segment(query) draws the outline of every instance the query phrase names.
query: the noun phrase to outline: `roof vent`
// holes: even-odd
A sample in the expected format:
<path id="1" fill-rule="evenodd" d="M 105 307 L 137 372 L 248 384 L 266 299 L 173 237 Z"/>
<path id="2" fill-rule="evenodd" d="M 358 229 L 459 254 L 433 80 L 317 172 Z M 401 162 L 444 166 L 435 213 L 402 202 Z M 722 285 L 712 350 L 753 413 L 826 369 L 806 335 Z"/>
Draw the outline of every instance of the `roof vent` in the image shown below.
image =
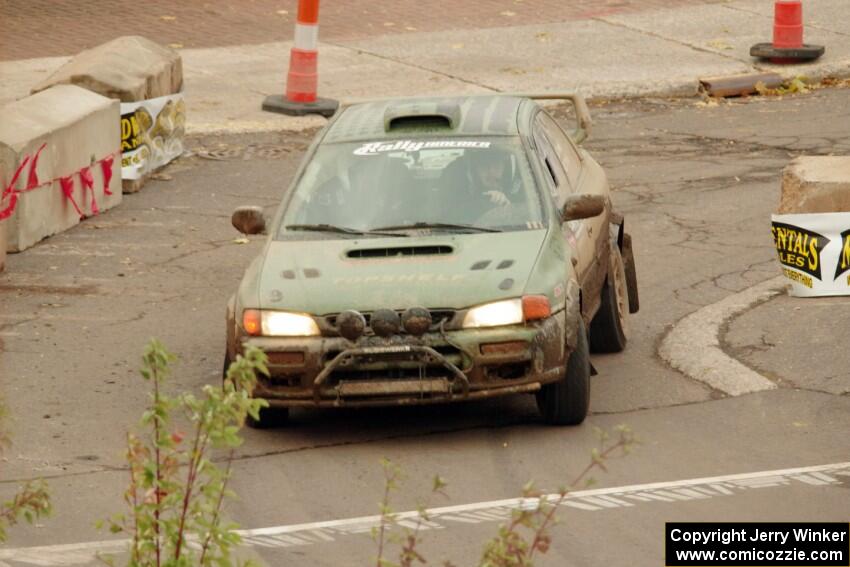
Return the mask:
<path id="1" fill-rule="evenodd" d="M 426 130 L 430 131 L 454 129 L 459 125 L 461 114 L 459 104 L 413 103 L 407 103 L 390 106 L 386 109 L 384 116 L 384 124 L 386 132 L 401 130 Z"/>
<path id="2" fill-rule="evenodd" d="M 368 259 L 371 258 L 386 258 L 403 256 L 447 255 L 453 253 L 453 247 L 444 245 L 429 245 L 427 246 L 408 246 L 349 250 L 347 253 L 348 258 Z"/>

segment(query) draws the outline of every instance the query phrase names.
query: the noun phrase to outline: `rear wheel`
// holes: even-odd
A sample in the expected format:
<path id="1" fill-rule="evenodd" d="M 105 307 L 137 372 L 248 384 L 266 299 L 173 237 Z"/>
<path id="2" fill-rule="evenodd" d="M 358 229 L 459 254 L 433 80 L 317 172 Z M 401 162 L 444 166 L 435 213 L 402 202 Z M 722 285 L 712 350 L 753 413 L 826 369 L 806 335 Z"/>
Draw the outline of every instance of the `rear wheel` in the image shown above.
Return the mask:
<path id="1" fill-rule="evenodd" d="M 588 343 L 584 322 L 579 317 L 579 323 L 577 343 L 567 362 L 565 378 L 557 382 L 544 385 L 537 395 L 537 405 L 546 423 L 556 425 L 576 425 L 583 422 L 588 413 L 590 394 L 590 378 L 591 372 Z"/>
<path id="2" fill-rule="evenodd" d="M 628 337 L 628 326 L 627 315 L 629 311 L 629 304 L 628 291 L 625 268 L 622 256 L 618 246 L 612 245 L 609 257 L 609 265 L 608 276 L 601 292 L 601 305 L 590 324 L 590 347 L 592 352 L 605 353 L 621 352 L 625 349 Z"/>

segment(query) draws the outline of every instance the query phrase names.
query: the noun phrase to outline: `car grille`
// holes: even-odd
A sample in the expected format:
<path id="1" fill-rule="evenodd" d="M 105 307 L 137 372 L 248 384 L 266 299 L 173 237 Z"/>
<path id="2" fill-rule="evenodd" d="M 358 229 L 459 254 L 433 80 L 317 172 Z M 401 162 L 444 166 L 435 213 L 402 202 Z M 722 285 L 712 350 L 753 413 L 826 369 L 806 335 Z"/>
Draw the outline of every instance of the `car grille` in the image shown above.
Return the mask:
<path id="1" fill-rule="evenodd" d="M 373 381 L 405 379 L 442 378 L 451 378 L 451 373 L 445 366 L 437 362 L 422 363 L 409 353 L 385 353 L 359 358 L 356 364 L 340 367 L 333 371 L 327 380 L 327 384 L 334 385 L 343 380 L 348 381 Z M 462 357 L 460 352 L 456 347 L 449 345 L 436 345 L 432 347 L 449 361 L 458 366 L 462 365 Z M 329 350 L 324 357 L 326 364 L 335 358 L 342 351 L 336 350 Z"/>

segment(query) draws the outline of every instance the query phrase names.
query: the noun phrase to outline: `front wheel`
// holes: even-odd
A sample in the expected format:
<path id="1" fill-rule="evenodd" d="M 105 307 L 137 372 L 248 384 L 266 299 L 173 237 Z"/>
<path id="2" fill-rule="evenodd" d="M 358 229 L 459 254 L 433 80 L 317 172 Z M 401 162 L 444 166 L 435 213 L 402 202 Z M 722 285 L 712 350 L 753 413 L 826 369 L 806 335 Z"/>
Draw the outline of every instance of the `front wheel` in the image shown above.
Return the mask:
<path id="1" fill-rule="evenodd" d="M 628 337 L 628 326 L 627 315 L 629 311 L 629 302 L 626 272 L 622 256 L 619 248 L 615 243 L 611 248 L 608 273 L 605 283 L 601 292 L 601 304 L 599 309 L 590 324 L 590 347 L 592 352 L 601 353 L 612 353 L 624 351 Z"/>
<path id="2" fill-rule="evenodd" d="M 556 425 L 577 425 L 583 422 L 588 412 L 590 396 L 590 381 L 591 369 L 587 336 L 584 323 L 579 316 L 578 335 L 576 347 L 569 356 L 566 367 L 566 374 L 563 380 L 544 385 L 537 394 L 537 405 L 546 423 Z"/>
<path id="3" fill-rule="evenodd" d="M 271 407 L 260 408 L 259 419 L 255 419 L 250 416 L 246 416 L 246 423 L 250 428 L 257 429 L 270 429 L 284 426 L 288 422 L 289 412 L 289 408 Z"/>
<path id="4" fill-rule="evenodd" d="M 258 420 L 250 416 L 246 416 L 245 422 L 248 427 L 255 429 L 266 429 L 280 427 L 284 425 L 288 422 L 289 414 L 288 408 L 274 408 L 268 407 L 260 409 Z M 226 379 L 228 370 L 231 364 L 230 356 L 225 353 L 222 375 L 222 381 Z"/>

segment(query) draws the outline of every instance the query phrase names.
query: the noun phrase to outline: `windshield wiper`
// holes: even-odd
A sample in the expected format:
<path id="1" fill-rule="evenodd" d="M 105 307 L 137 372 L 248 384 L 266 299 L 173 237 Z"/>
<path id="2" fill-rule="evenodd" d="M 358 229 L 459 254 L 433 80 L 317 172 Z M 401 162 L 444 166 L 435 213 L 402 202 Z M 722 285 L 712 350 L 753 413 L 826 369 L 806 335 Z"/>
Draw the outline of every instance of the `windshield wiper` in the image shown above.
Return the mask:
<path id="1" fill-rule="evenodd" d="M 390 232 L 381 232 L 374 230 L 368 230 L 364 231 L 351 228 L 332 225 L 324 223 L 318 224 L 296 224 L 286 225 L 283 227 L 285 230 L 302 231 L 329 232 L 333 233 L 348 234 L 358 236 L 368 235 L 396 237 L 406 237 L 409 235 Z"/>
<path id="2" fill-rule="evenodd" d="M 504 231 L 494 228 L 483 227 L 467 224 L 442 223 L 438 222 L 417 222 L 417 223 L 379 227 L 374 229 L 378 231 L 413 229 L 444 229 L 465 230 L 479 232 L 496 233 Z"/>

